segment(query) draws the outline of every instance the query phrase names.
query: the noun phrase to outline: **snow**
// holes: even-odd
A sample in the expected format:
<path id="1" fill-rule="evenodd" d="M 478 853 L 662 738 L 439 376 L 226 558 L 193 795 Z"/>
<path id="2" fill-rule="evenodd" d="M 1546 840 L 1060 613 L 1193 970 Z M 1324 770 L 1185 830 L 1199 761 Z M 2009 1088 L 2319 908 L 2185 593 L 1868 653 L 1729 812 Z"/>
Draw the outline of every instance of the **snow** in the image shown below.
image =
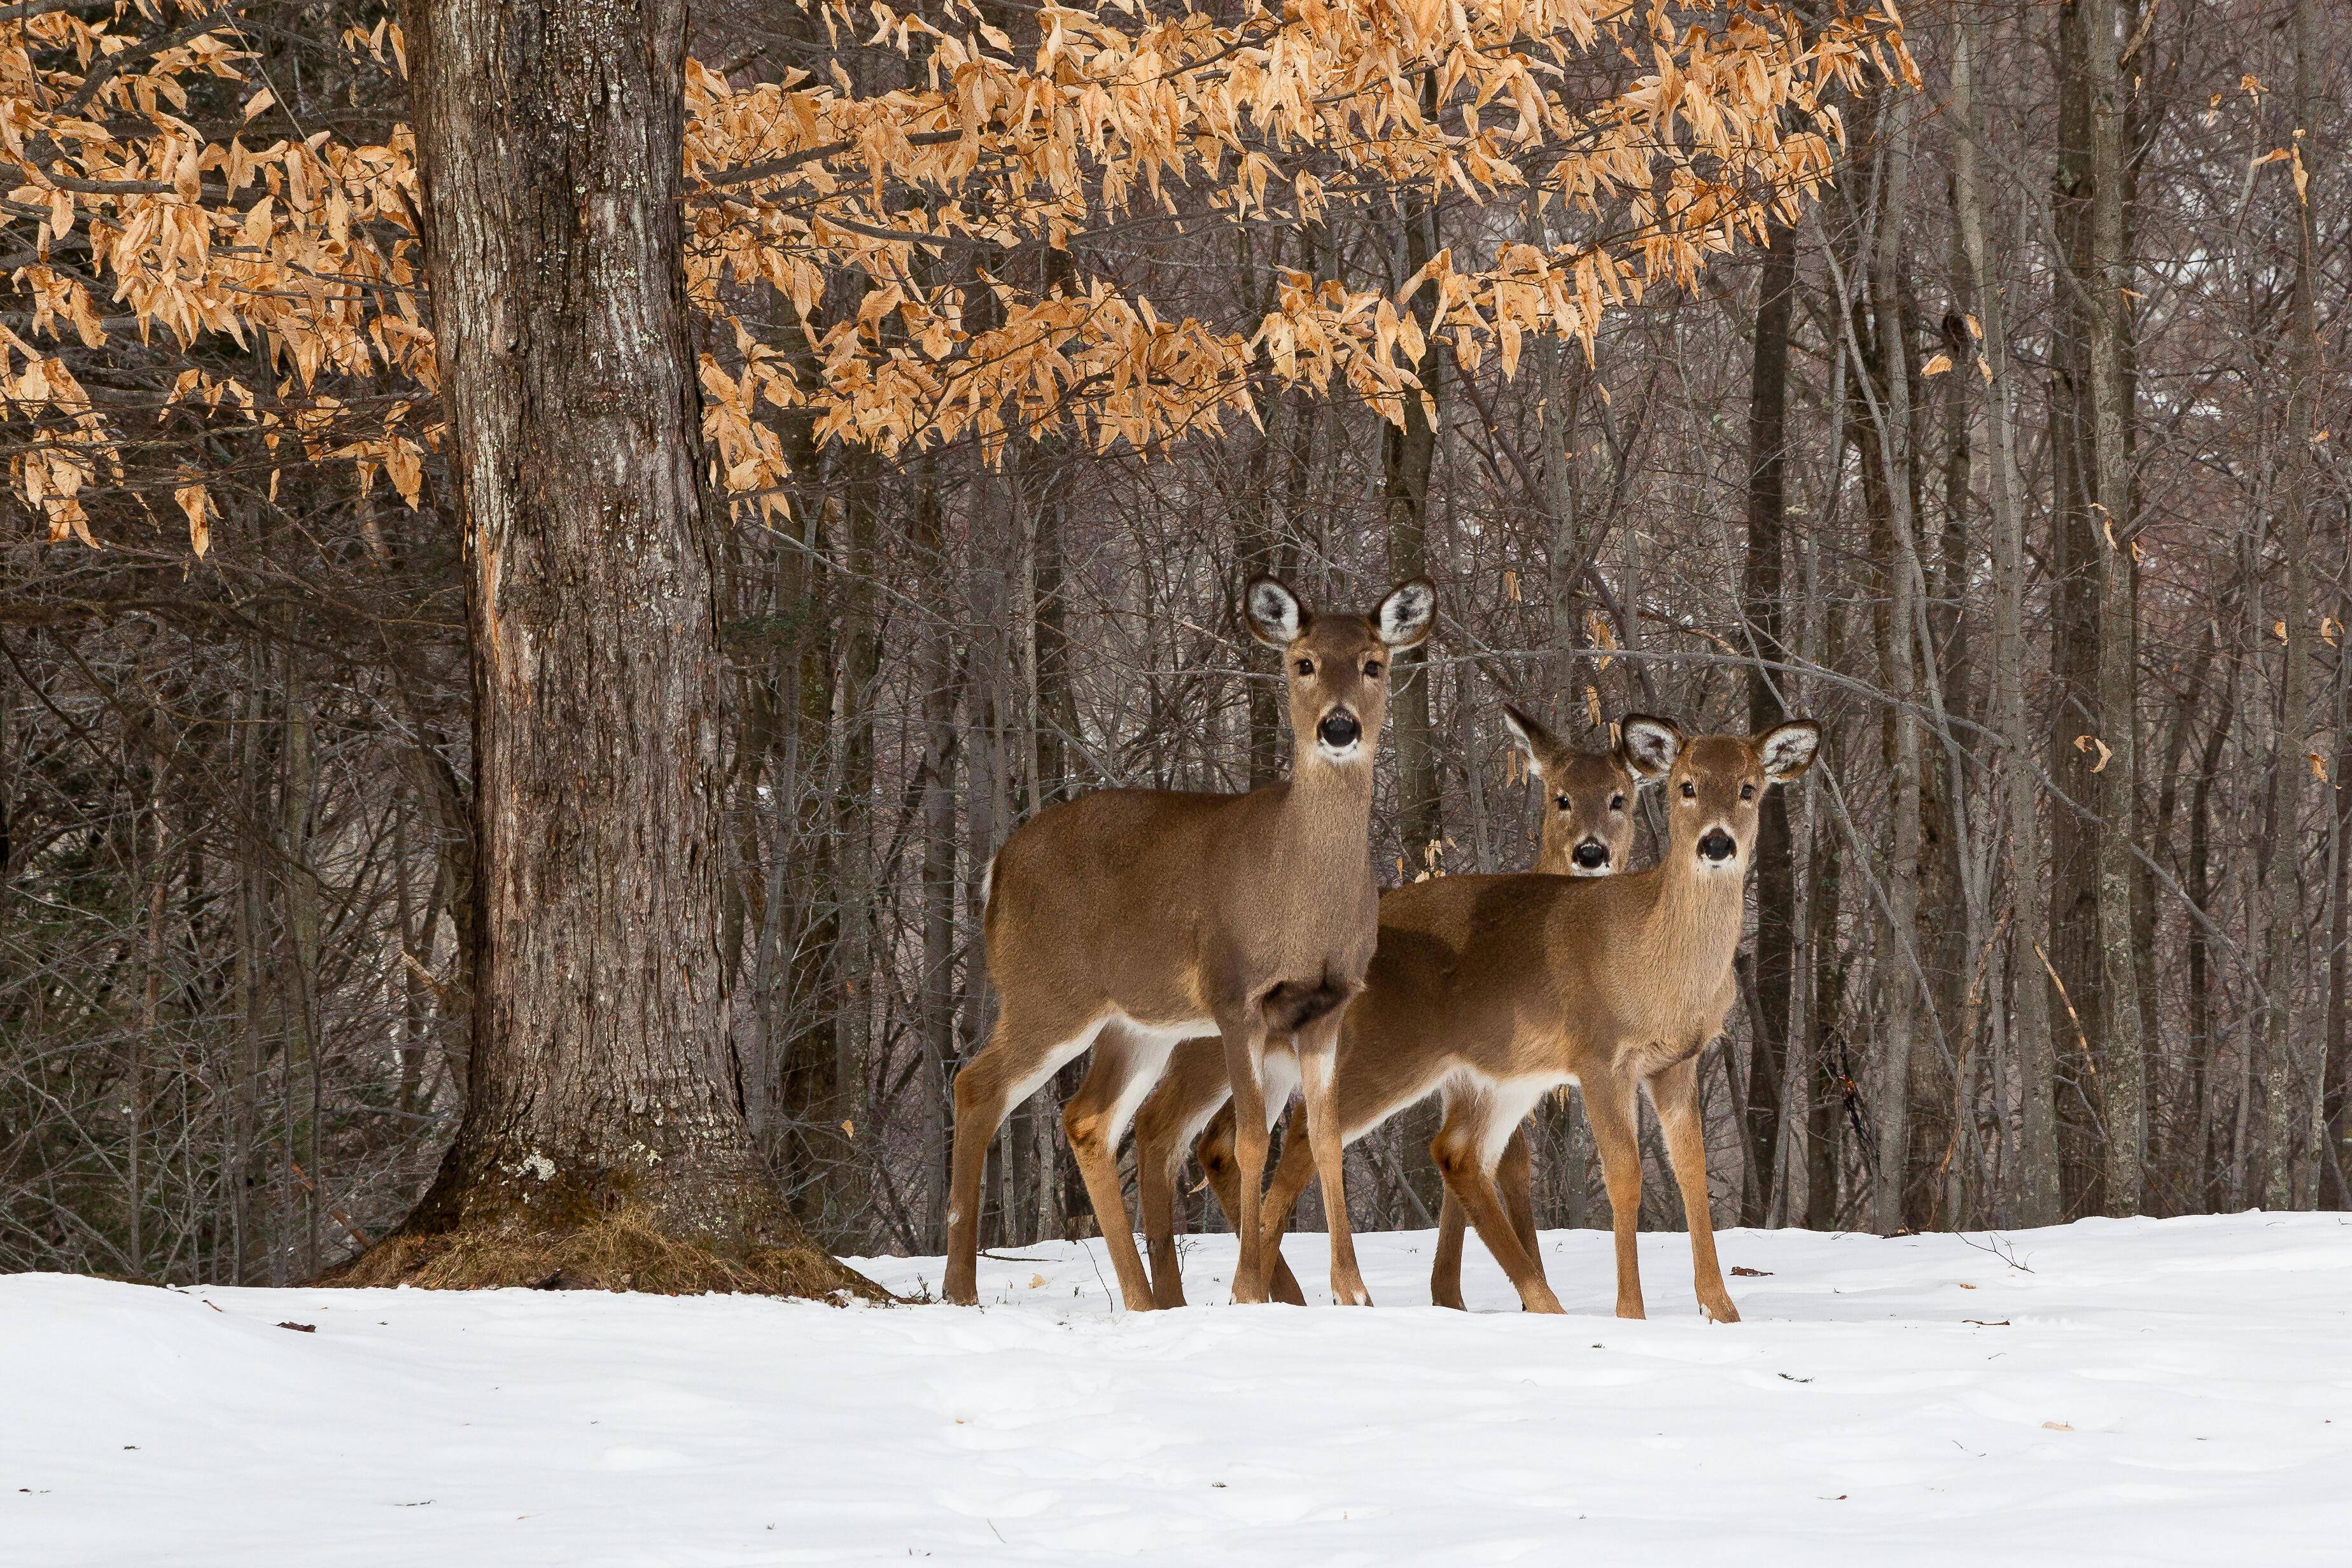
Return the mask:
<path id="1" fill-rule="evenodd" d="M 745 1299 L 673 1300 L 584 1294 L 152 1289 L 52 1275 L 0 1278 L 0 1564 L 730 1565 L 928 1559 L 940 1563 L 1794 1564 L 2345 1564 L 2352 1554 L 2352 1215 L 2247 1215 L 1916 1238 L 1728 1231 L 1721 1244 L 1746 1322 L 1707 1326 L 1693 1302 L 1685 1237 L 1641 1238 L 1650 1321 L 1615 1321 L 1605 1234 L 1547 1234 L 1546 1266 L 1571 1315 L 1528 1318 L 1475 1241 L 1466 1261 L 1468 1316 L 1426 1306 L 1427 1232 L 1359 1237 L 1375 1310 L 1202 1307 L 1167 1314 L 1111 1313 L 1098 1244 L 1035 1247 L 982 1262 L 982 1308 L 839 1309 Z M 1228 1237 L 1188 1243 L 1192 1295 L 1220 1300 L 1234 1256 Z M 879 1258 L 861 1266 L 896 1289 L 937 1286 L 939 1260 Z M 1320 1237 L 1292 1237 L 1287 1256 L 1312 1293 L 1324 1272 Z"/>

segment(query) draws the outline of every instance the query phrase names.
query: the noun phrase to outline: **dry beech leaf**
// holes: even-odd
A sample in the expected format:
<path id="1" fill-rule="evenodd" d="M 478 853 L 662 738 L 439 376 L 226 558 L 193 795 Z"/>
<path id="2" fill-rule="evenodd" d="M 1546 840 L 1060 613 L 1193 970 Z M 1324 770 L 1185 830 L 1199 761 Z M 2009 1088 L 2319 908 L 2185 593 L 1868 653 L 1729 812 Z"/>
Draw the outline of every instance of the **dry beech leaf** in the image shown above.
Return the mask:
<path id="1" fill-rule="evenodd" d="M 2042 1425 L 2043 1429 L 2070 1432 L 2075 1430 L 2070 1424 L 2054 1421 L 2045 1421 Z"/>
<path id="2" fill-rule="evenodd" d="M 962 68 L 864 97 L 845 69 L 740 86 L 698 61 L 687 64 L 688 289 L 718 341 L 742 343 L 739 373 L 706 376 L 706 436 L 734 506 L 772 521 L 784 516 L 792 468 L 769 408 L 805 412 L 818 444 L 862 441 L 882 457 L 964 438 L 996 461 L 1023 426 L 1135 448 L 1255 412 L 1257 382 L 1355 390 L 1392 422 L 1428 393 L 1411 368 L 1442 343 L 1471 372 L 1492 349 L 1508 374 L 1531 331 L 1591 342 L 1603 313 L 1659 283 L 1685 284 L 1727 236 L 1816 192 L 1843 131 L 1827 89 L 1920 81 L 1893 6 L 1804 26 L 1777 9 L 1659 43 L 1668 109 L 1718 128 L 1721 140 L 1657 135 L 1656 79 L 1593 102 L 1573 98 L 1509 45 L 1525 18 L 1505 7 L 1407 7 L 1406 47 L 1448 65 L 1446 91 L 1474 145 L 1433 130 L 1384 134 L 1366 152 L 1362 126 L 1420 127 L 1420 77 L 1392 68 L 1401 37 L 1358 1 L 1172 24 L 1122 0 L 1066 13 L 1026 62 L 986 23 Z M 312 462 L 340 458 L 420 505 L 423 455 L 442 446 L 441 383 L 420 283 L 413 142 L 361 146 L 329 130 L 261 147 L 207 142 L 155 106 L 185 102 L 188 79 L 215 76 L 242 92 L 240 126 L 278 106 L 225 32 L 142 50 L 166 26 L 129 19 L 103 85 L 107 138 L 64 134 L 55 108 L 27 105 L 7 142 L 59 148 L 47 174 L 109 183 L 139 167 L 169 189 L 109 196 L 110 270 L 138 330 L 230 339 L 249 355 L 265 344 L 277 386 L 200 382 L 168 400 L 216 416 L 238 412 L 272 444 L 293 433 Z M 1570 119 L 1583 139 L 1547 171 L 1552 190 L 1696 181 L 1720 195 L 1670 208 L 1636 240 L 1506 246 L 1492 258 L 1444 250 L 1417 273 L 1405 297 L 1286 273 L 1255 331 L 1221 331 L 1102 279 L 1044 287 L 998 276 L 994 326 L 978 331 L 963 314 L 963 281 L 916 281 L 948 243 L 1068 240 L 1173 202 L 1165 184 L 1202 193 L 1234 217 L 1312 223 L 1326 205 L 1322 176 L 1282 177 L 1255 129 L 1277 120 L 1298 153 L 1331 158 L 1342 176 L 1489 197 L 1522 178 L 1497 151 L 1558 146 Z M 11 374 L 12 410 L 73 425 L 71 443 L 15 469 L 25 500 L 60 536 L 89 537 L 76 489 L 118 464 L 117 414 L 52 362 Z M 891 281 L 818 342 L 810 375 L 744 326 L 782 302 L 808 320 L 833 279 L 851 274 Z M 909 56 L 944 37 L 921 19 L 818 0 L 836 51 L 852 37 Z M 37 338 L 69 327 L 96 347 L 96 310 L 81 285 L 44 290 L 30 278 Z M 338 374 L 404 388 L 372 430 L 316 390 Z M 19 43 L 61 107 L 91 57 L 73 58 L 60 33 Z M 1596 7 L 1583 51 L 1648 40 L 1646 15 Z M 406 72 L 403 30 L 382 18 L 343 40 Z M 1723 145 L 1738 145 L 1757 195 L 1707 184 Z M 53 194 L 47 210 L 59 237 L 91 216 Z M 1029 170 L 1034 184 L 1003 201 L 988 170 Z M 291 420 L 262 410 L 299 401 L 310 411 Z"/>
<path id="3" fill-rule="evenodd" d="M 206 491 L 199 483 L 175 489 L 173 497 L 184 511 L 187 520 L 192 551 L 198 559 L 204 558 L 209 547 L 208 507 Z"/>
<path id="4" fill-rule="evenodd" d="M 1951 369 L 1953 361 L 1948 353 L 1937 353 L 1923 365 L 1921 374 L 1925 377 L 1930 377 L 1945 374 Z"/>

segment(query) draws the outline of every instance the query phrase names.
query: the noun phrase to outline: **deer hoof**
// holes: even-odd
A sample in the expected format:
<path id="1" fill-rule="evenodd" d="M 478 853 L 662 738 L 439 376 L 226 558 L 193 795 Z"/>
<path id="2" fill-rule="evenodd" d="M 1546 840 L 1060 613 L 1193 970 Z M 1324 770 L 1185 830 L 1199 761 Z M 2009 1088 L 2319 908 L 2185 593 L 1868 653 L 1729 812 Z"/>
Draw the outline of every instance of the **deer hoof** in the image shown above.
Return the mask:
<path id="1" fill-rule="evenodd" d="M 1717 1301 L 1703 1301 L 1702 1305 L 1708 1318 L 1716 1323 L 1735 1324 L 1741 1321 L 1738 1311 L 1728 1299 Z"/>

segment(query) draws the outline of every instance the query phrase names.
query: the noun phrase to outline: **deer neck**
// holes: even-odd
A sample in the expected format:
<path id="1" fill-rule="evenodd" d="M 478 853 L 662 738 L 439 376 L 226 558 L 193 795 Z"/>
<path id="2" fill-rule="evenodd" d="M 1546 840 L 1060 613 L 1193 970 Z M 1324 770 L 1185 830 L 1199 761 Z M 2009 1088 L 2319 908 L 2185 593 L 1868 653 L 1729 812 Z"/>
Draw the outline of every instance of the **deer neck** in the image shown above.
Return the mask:
<path id="1" fill-rule="evenodd" d="M 1657 974 L 1677 978 L 1693 996 L 1703 1001 L 1716 995 L 1735 958 L 1744 924 L 1745 876 L 1703 872 L 1698 867 L 1695 845 L 1671 841 L 1662 864 L 1656 868 L 1654 897 L 1641 925 L 1638 951 Z"/>
<path id="2" fill-rule="evenodd" d="M 1344 766 L 1328 762 L 1310 746 L 1298 750 L 1278 817 L 1284 852 L 1294 858 L 1299 869 L 1311 868 L 1332 875 L 1357 869 L 1369 876 L 1370 822 L 1373 791 L 1373 770 L 1368 761 Z"/>

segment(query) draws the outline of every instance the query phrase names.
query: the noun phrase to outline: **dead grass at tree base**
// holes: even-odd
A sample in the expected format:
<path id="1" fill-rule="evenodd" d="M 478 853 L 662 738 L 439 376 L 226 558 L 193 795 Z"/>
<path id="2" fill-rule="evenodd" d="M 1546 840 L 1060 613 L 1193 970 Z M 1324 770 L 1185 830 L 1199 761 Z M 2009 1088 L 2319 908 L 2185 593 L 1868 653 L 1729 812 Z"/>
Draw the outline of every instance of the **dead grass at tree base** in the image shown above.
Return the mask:
<path id="1" fill-rule="evenodd" d="M 362 1288 L 597 1289 L 672 1295 L 739 1293 L 845 1303 L 854 1299 L 881 1305 L 900 1300 L 814 1247 L 717 1246 L 705 1239 L 683 1240 L 659 1230 L 644 1211 L 623 1209 L 578 1226 L 546 1232 L 470 1226 L 435 1235 L 391 1237 L 316 1282 L 326 1286 Z"/>

